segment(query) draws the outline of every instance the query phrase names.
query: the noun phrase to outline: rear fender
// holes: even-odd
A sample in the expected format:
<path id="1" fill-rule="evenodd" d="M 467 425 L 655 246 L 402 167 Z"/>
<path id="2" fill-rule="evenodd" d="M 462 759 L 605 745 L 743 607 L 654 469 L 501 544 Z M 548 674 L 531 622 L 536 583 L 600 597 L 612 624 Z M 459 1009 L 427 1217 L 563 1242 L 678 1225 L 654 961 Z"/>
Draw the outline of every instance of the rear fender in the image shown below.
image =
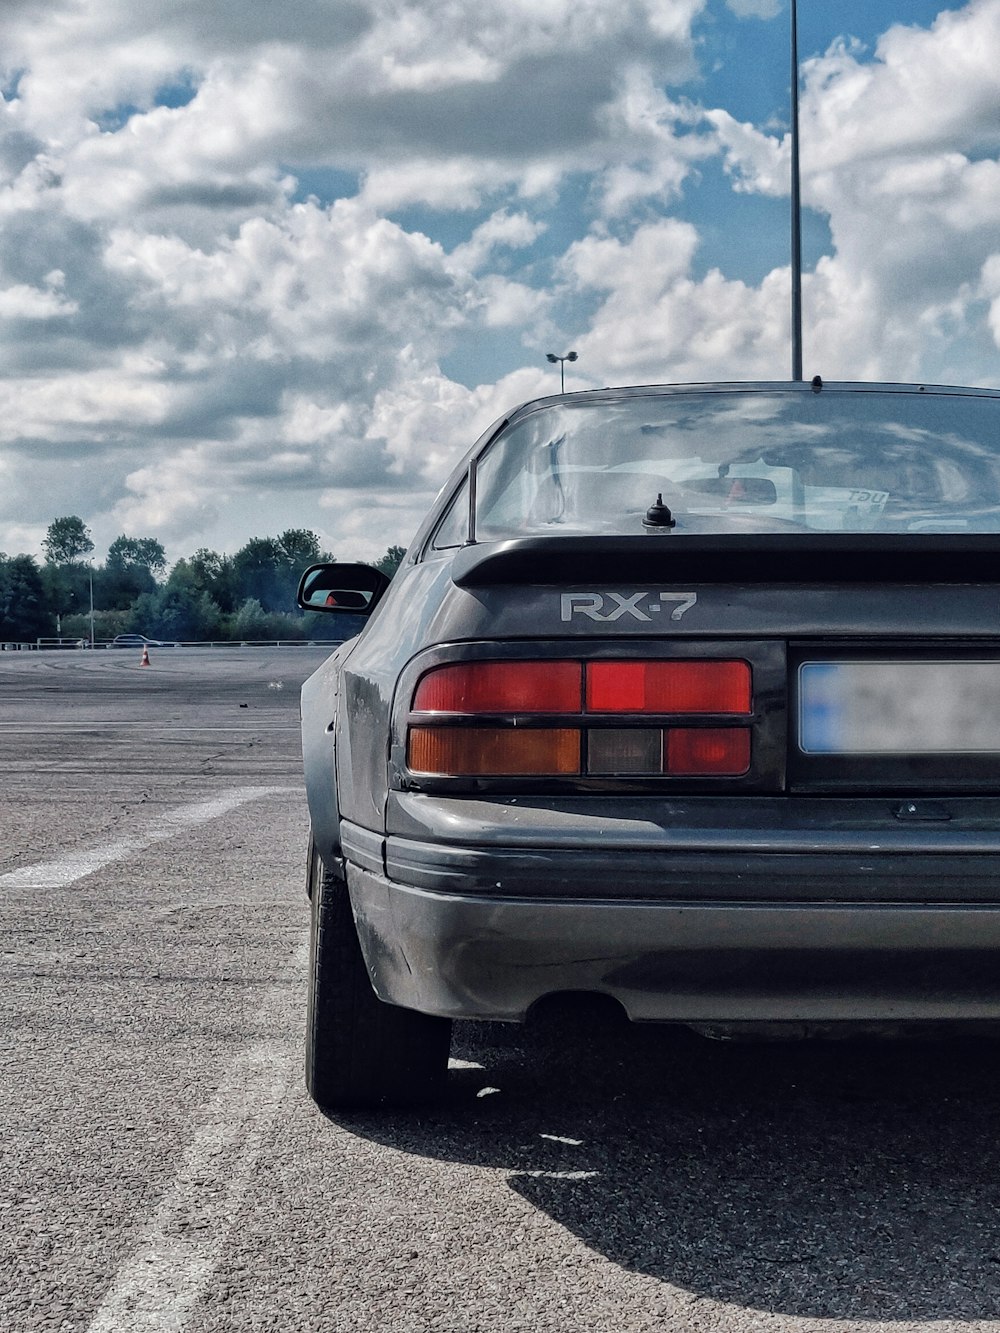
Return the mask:
<path id="1" fill-rule="evenodd" d="M 340 847 L 340 807 L 337 782 L 335 737 L 340 698 L 342 666 L 356 641 L 352 640 L 338 648 L 303 685 L 300 703 L 303 758 L 308 809 L 315 847 L 325 867 L 335 873 L 342 874 Z"/>

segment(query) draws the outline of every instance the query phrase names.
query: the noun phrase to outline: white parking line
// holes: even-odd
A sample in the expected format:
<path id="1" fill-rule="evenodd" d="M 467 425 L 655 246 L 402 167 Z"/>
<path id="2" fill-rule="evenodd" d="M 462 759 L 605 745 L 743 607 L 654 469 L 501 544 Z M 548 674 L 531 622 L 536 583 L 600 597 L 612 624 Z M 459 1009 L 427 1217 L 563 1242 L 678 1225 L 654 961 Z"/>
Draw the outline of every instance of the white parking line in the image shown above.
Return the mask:
<path id="1" fill-rule="evenodd" d="M 35 735 L 47 728 L 63 733 L 84 732 L 89 733 L 119 730 L 134 726 L 146 729 L 152 737 L 162 733 L 173 735 L 177 733 L 194 734 L 213 732 L 256 734 L 263 732 L 299 732 L 299 725 L 279 726 L 260 726 L 249 724 L 238 726 L 211 727 L 203 726 L 180 726 L 168 720 L 161 723 L 151 723 L 148 719 L 133 722 L 121 721 L 110 722 L 104 721 L 40 724 L 0 723 L 0 731 L 5 735 Z"/>
<path id="2" fill-rule="evenodd" d="M 253 1044 L 236 1057 L 214 1095 L 195 1116 L 196 1129 L 176 1176 L 141 1235 L 137 1248 L 121 1267 L 86 1331 L 91 1333 L 181 1333 L 194 1306 L 214 1272 L 240 1202 L 246 1192 L 266 1134 L 293 1079 L 298 1077 L 301 1055 L 296 1035 L 284 1042 L 270 1038 Z M 285 983 L 272 987 L 253 1011 L 254 1026 L 294 1032 L 296 996 Z M 308 945 L 298 947 L 289 968 L 300 974 L 306 965 Z"/>
<path id="3" fill-rule="evenodd" d="M 56 859 L 21 868 L 0 875 L 0 888 L 63 888 L 104 867 L 142 852 L 157 842 L 164 841 L 228 813 L 250 801 L 276 795 L 300 794 L 300 788 L 288 786 L 260 786 L 234 788 L 218 797 L 176 808 L 153 820 L 139 833 L 85 849 L 70 852 Z"/>

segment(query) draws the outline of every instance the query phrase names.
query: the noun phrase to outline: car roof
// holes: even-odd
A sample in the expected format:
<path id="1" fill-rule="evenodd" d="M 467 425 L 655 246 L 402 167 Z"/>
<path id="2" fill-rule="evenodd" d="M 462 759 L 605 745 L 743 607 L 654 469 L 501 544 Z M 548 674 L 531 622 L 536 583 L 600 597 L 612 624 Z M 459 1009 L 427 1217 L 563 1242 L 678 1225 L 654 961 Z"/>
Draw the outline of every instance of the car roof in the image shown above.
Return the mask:
<path id="1" fill-rule="evenodd" d="M 689 395 L 720 394 L 848 392 L 860 394 L 923 394 L 932 396 L 947 395 L 970 397 L 1000 398 L 1000 388 L 940 385 L 918 383 L 859 381 L 826 381 L 817 376 L 813 380 L 791 381 L 719 381 L 676 384 L 655 384 L 612 387 L 553 395 L 526 401 L 505 414 L 504 422 L 510 424 L 533 411 L 559 404 L 590 405 L 618 402 L 632 398 Z"/>

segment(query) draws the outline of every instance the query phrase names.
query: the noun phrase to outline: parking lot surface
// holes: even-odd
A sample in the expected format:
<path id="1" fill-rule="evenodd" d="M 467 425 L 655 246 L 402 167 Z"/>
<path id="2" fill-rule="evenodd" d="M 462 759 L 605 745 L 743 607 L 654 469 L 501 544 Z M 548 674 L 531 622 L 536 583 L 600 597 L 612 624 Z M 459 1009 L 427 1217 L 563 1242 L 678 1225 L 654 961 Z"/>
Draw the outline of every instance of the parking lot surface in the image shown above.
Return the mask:
<path id="1" fill-rule="evenodd" d="M 430 1112 L 325 1120 L 306 1098 L 301 1078 L 307 912 L 303 891 L 307 826 L 299 763 L 296 691 L 323 649 L 154 649 L 147 669 L 133 653 L 0 653 L 0 1330 L 135 1333 L 156 1330 L 329 1330 L 333 1333 L 666 1330 L 670 1331 L 1000 1330 L 1000 1048 L 994 1040 L 741 1044 L 710 1042 L 683 1031 L 619 1028 L 593 1017 L 554 1014 L 535 1029 L 458 1024 L 448 1100 Z"/>

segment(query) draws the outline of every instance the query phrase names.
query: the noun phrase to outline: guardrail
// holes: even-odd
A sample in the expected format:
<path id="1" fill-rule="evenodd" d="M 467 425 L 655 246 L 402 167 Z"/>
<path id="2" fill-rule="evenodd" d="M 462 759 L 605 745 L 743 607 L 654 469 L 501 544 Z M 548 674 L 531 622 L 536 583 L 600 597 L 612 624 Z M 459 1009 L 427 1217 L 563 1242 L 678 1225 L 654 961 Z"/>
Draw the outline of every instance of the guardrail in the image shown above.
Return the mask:
<path id="1" fill-rule="evenodd" d="M 175 647 L 222 648 L 257 647 L 295 648 L 314 647 L 328 647 L 331 651 L 345 640 L 296 640 L 253 640 L 175 641 L 147 644 L 149 648 L 158 650 Z M 84 649 L 127 651 L 141 649 L 142 645 L 116 645 L 109 641 L 96 641 L 92 646 L 89 640 L 63 640 L 48 638 L 28 642 L 0 641 L 0 651 L 62 651 Z"/>

